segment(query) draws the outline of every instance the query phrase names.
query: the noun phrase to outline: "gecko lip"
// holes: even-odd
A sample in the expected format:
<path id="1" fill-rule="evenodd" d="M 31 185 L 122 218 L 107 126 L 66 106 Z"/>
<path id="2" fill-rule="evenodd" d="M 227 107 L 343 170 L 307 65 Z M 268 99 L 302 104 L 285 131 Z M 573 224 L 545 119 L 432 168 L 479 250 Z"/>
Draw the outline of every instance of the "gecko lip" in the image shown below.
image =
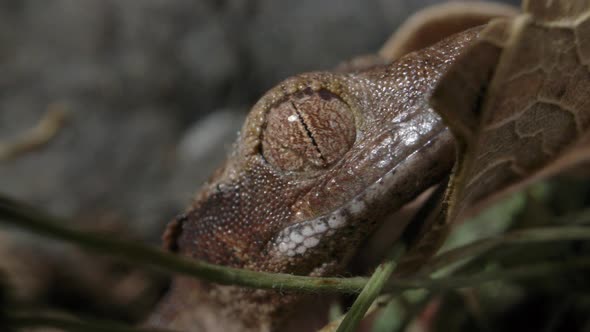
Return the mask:
<path id="1" fill-rule="evenodd" d="M 362 219 L 368 209 L 378 205 L 386 197 L 392 197 L 391 193 L 408 177 L 417 172 L 413 167 L 424 155 L 438 150 L 442 144 L 446 144 L 445 139 L 440 137 L 449 131 L 444 128 L 423 145 L 393 167 L 371 185 L 348 202 L 331 212 L 316 218 L 299 222 L 282 229 L 275 238 L 273 245 L 279 254 L 291 257 L 298 255 L 302 255 L 322 242 L 322 238 L 332 236 L 337 230 L 349 225 L 355 221 Z M 405 200 L 392 201 L 390 205 L 396 207 L 404 204 Z"/>

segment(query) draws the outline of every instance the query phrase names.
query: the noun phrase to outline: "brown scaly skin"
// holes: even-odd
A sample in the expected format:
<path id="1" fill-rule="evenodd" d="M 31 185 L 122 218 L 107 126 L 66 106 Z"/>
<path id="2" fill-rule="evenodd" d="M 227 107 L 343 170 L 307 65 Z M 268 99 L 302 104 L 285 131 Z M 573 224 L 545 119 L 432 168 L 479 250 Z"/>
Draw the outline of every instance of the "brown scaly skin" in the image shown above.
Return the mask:
<path id="1" fill-rule="evenodd" d="M 427 102 L 432 89 L 450 64 L 477 36 L 479 29 L 472 29 L 449 38 L 423 50 L 408 55 L 391 64 L 372 67 L 361 71 L 308 73 L 289 78 L 271 90 L 252 108 L 233 150 L 226 163 L 203 188 L 187 213 L 171 224 L 166 237 L 167 245 L 184 255 L 213 263 L 255 270 L 320 276 L 333 275 L 342 269 L 361 242 L 383 216 L 395 210 L 444 177 L 452 167 L 454 160 L 453 142 L 449 132 Z M 174 280 L 172 289 L 151 318 L 149 324 L 185 331 L 276 330 L 283 315 L 302 298 L 298 295 L 214 285 L 196 280 L 179 277 Z"/>

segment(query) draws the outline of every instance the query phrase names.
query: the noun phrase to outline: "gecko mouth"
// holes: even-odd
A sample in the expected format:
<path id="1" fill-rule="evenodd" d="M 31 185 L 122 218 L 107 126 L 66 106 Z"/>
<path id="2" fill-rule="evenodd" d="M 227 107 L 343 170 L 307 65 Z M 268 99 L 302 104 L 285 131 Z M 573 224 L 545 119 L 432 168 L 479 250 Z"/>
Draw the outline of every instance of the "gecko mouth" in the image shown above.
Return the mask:
<path id="1" fill-rule="evenodd" d="M 390 213 L 399 208 L 432 185 L 439 181 L 442 176 L 451 168 L 454 161 L 453 144 L 450 132 L 445 128 L 436 134 L 418 149 L 398 163 L 364 190 L 353 198 L 333 211 L 313 219 L 303 221 L 290 225 L 279 232 L 272 244 L 275 250 L 281 255 L 292 257 L 305 254 L 335 234 L 338 230 L 349 227 L 354 227 L 356 223 L 365 220 L 368 212 L 374 209 L 385 210 L 382 214 Z M 435 158 L 442 153 L 446 154 L 447 158 Z M 424 162 L 424 157 L 433 162 L 430 163 Z M 408 189 L 411 182 L 413 189 Z"/>

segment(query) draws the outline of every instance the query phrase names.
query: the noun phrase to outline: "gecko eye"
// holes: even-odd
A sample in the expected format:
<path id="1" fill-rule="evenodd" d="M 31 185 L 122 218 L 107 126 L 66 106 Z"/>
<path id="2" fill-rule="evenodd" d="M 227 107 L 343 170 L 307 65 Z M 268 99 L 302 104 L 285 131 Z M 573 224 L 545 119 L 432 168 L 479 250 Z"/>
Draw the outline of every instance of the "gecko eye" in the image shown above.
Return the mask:
<path id="1" fill-rule="evenodd" d="M 314 91 L 307 89 L 288 96 L 285 100 L 271 108 L 267 114 L 265 127 L 262 134 L 262 155 L 272 165 L 282 170 L 289 171 L 303 171 L 327 168 L 342 157 L 352 146 L 356 137 L 356 129 L 353 114 L 348 105 L 334 94 L 326 90 Z"/>

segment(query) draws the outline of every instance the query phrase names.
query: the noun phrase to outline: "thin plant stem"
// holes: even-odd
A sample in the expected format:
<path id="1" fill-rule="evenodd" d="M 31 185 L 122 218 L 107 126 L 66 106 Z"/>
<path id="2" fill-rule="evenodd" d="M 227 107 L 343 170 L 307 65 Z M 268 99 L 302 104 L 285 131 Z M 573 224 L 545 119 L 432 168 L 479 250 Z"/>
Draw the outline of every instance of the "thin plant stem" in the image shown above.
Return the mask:
<path id="1" fill-rule="evenodd" d="M 172 330 L 152 329 L 146 329 L 123 325 L 119 323 L 90 320 L 85 321 L 72 318 L 62 317 L 51 315 L 17 314 L 10 314 L 3 317 L 5 324 L 13 329 L 34 328 L 42 327 L 45 328 L 53 328 L 71 332 L 172 332 Z"/>
<path id="2" fill-rule="evenodd" d="M 482 239 L 447 251 L 436 256 L 428 262 L 420 272 L 420 275 L 429 275 L 434 272 L 443 268 L 462 261 L 479 256 L 495 248 L 508 245 L 527 244 L 546 242 L 581 240 L 586 240 L 590 239 L 590 227 L 577 226 L 569 227 L 547 227 L 515 231 L 505 234 L 499 236 Z"/>
<path id="3" fill-rule="evenodd" d="M 306 292 L 332 292 L 355 293 L 360 292 L 367 280 L 366 278 L 321 278 L 259 272 L 222 266 L 182 257 L 150 246 L 82 232 L 60 226 L 64 221 L 21 203 L 0 196 L 0 217 L 2 221 L 38 234 L 58 239 L 101 254 L 105 254 L 124 259 L 133 264 L 154 268 L 173 274 L 177 273 L 191 276 L 217 283 L 264 289 L 292 290 Z"/>
<path id="4" fill-rule="evenodd" d="M 404 250 L 401 247 L 396 249 L 391 258 L 377 267 L 365 286 L 340 324 L 335 332 L 351 332 L 355 331 L 371 305 L 379 295 L 394 271 L 397 264 L 397 260 Z"/>
<path id="5" fill-rule="evenodd" d="M 25 230 L 77 245 L 82 248 L 128 261 L 133 264 L 158 269 L 171 274 L 182 274 L 217 283 L 234 285 L 252 288 L 318 293 L 322 292 L 341 293 L 359 293 L 369 280 L 363 277 L 343 278 L 323 278 L 261 272 L 233 268 L 211 264 L 201 261 L 189 259 L 145 245 L 72 230 L 61 226 L 65 221 L 42 212 L 25 204 L 0 196 L 0 220 Z M 389 292 L 411 289 L 421 289 L 440 290 L 474 286 L 486 282 L 507 279 L 522 279 L 542 276 L 548 274 L 562 273 L 566 269 L 589 268 L 590 258 L 582 258 L 574 260 L 523 266 L 504 270 L 483 272 L 475 275 L 457 276 L 433 279 L 432 278 L 390 279 L 384 289 Z M 439 268 L 452 264 L 468 257 L 479 255 L 489 249 L 492 244 L 533 243 L 541 241 L 577 240 L 590 240 L 590 229 L 586 227 L 562 227 L 556 228 L 531 229 L 508 234 L 495 238 L 482 240 L 472 244 L 457 248 L 433 261 Z"/>
<path id="6" fill-rule="evenodd" d="M 433 278 L 418 278 L 406 279 L 409 283 L 414 285 L 413 289 L 425 289 L 437 292 L 442 292 L 447 290 L 474 287 L 482 285 L 486 283 L 496 281 L 519 280 L 528 279 L 537 276 L 543 276 L 558 275 L 563 273 L 567 270 L 578 270 L 590 268 L 590 257 L 577 258 L 555 262 L 549 262 L 530 264 L 514 267 L 456 276 Z M 388 283 L 384 289 L 384 292 L 393 292 L 401 290 L 393 283 Z"/>

